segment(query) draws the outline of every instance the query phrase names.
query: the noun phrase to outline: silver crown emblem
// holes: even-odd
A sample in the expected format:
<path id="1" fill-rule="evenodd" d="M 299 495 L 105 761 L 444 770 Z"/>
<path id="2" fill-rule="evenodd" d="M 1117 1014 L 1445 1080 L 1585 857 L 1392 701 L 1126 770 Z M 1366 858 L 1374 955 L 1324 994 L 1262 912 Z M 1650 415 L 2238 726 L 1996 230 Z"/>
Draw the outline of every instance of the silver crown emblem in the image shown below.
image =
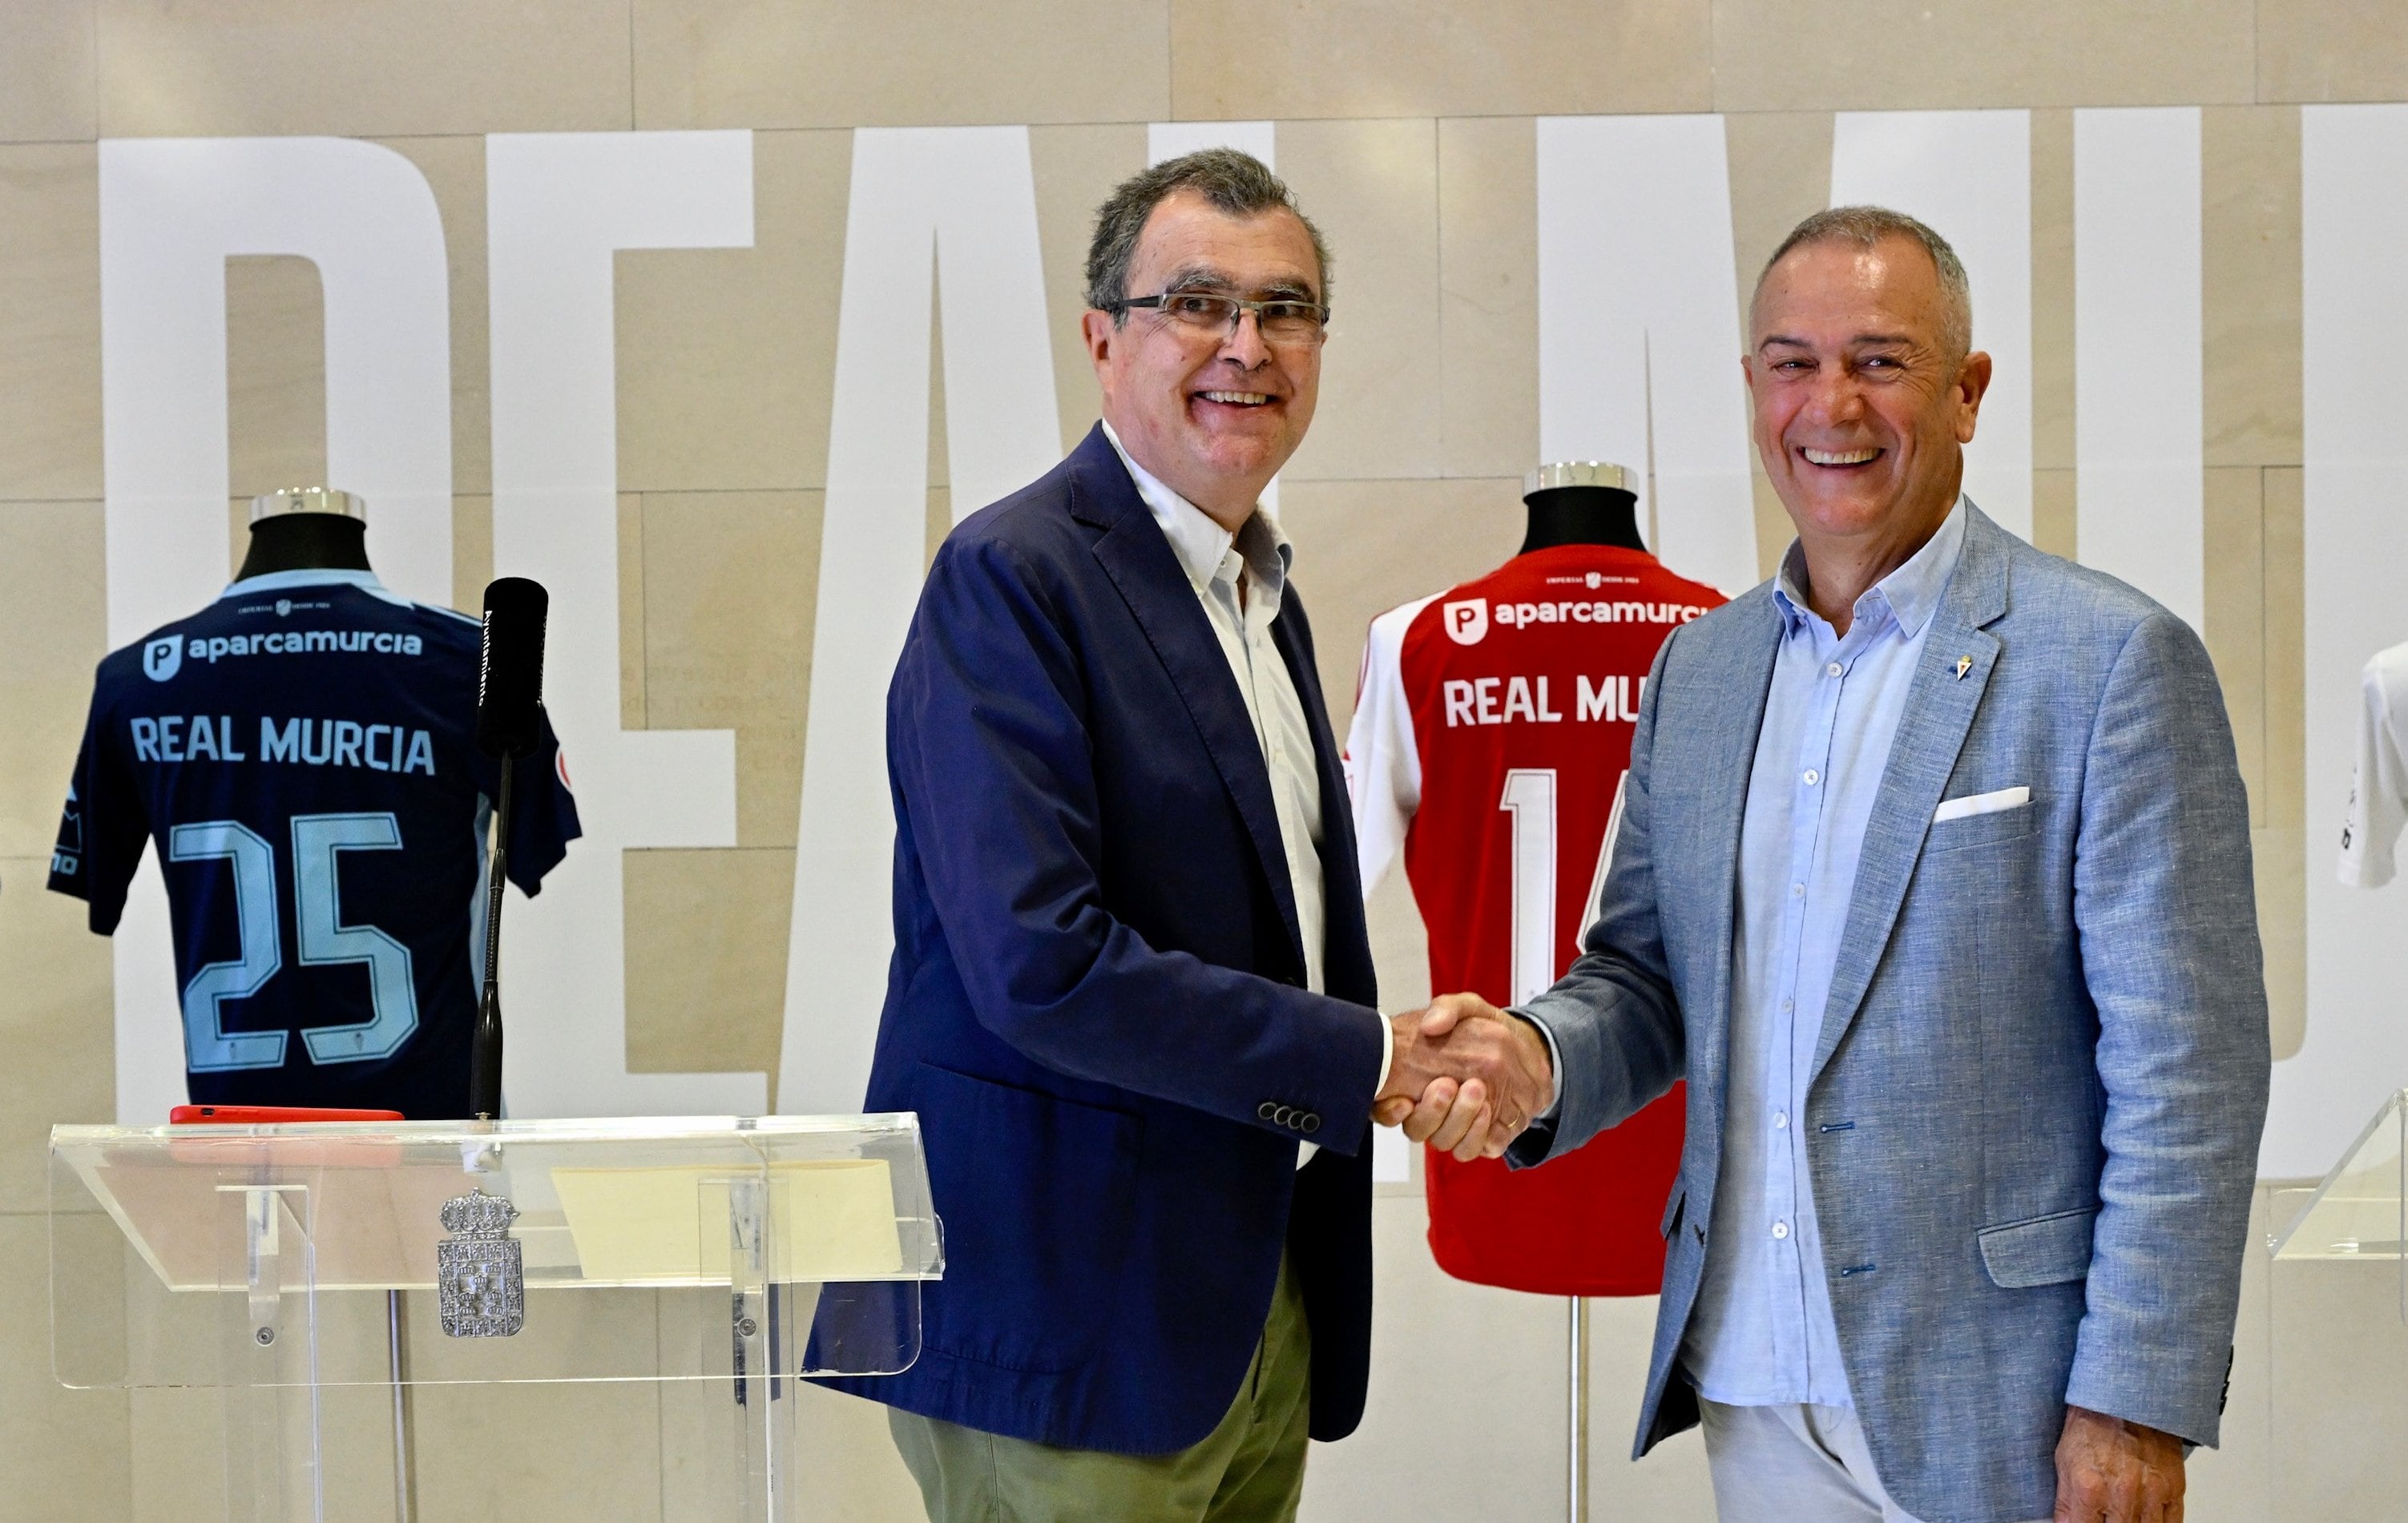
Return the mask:
<path id="1" fill-rule="evenodd" d="M 438 1306 L 442 1330 L 450 1337 L 509 1337 L 521 1331 L 524 1318 L 523 1245 L 507 1234 L 519 1211 L 509 1200 L 477 1190 L 444 1202 L 439 1214 L 444 1228 L 452 1235 L 437 1244 Z"/>
<path id="2" fill-rule="evenodd" d="M 477 1240 L 503 1239 L 519 1214 L 515 1206 L 505 1198 L 488 1195 L 477 1189 L 469 1194 L 447 1200 L 439 1210 L 445 1230 L 458 1238 Z"/>

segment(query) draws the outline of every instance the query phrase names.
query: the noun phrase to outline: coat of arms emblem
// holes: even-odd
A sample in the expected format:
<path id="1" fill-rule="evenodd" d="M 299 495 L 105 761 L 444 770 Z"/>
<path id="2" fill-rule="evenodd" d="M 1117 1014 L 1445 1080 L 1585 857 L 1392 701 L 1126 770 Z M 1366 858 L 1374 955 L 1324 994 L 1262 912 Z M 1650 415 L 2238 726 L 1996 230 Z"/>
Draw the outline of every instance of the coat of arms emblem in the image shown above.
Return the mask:
<path id="1" fill-rule="evenodd" d="M 478 1190 L 444 1202 L 439 1215 L 450 1236 L 437 1245 L 438 1306 L 443 1334 L 456 1338 L 513 1336 L 522 1330 L 524 1318 L 523 1245 L 508 1233 L 519 1212 L 509 1200 Z"/>

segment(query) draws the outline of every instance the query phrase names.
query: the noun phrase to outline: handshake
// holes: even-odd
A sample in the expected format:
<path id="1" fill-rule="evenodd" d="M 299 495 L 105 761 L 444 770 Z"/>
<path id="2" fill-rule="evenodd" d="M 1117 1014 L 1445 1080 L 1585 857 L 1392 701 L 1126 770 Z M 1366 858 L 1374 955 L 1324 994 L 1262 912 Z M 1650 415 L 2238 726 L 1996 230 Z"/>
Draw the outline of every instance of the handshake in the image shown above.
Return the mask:
<path id="1" fill-rule="evenodd" d="M 1475 994 L 1441 995 L 1426 1010 L 1390 1016 L 1393 1055 L 1386 1083 L 1375 1099 L 1371 1116 L 1380 1125 L 1401 1126 L 1409 1140 L 1430 1143 L 1463 1161 L 1502 1156 L 1509 1145 L 1555 1102 L 1555 1080 L 1548 1041 L 1530 1022 L 1501 1012 Z"/>

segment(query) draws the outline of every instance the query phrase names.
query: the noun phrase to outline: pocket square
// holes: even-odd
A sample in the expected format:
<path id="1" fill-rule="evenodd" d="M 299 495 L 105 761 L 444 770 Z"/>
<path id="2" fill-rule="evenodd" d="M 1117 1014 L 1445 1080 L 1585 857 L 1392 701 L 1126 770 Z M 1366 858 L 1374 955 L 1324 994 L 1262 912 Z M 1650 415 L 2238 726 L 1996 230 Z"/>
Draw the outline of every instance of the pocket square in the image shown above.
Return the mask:
<path id="1" fill-rule="evenodd" d="M 2030 802 L 2030 790 L 2027 785 L 1947 800 L 1939 804 L 1932 818 L 1933 824 L 2024 806 Z"/>

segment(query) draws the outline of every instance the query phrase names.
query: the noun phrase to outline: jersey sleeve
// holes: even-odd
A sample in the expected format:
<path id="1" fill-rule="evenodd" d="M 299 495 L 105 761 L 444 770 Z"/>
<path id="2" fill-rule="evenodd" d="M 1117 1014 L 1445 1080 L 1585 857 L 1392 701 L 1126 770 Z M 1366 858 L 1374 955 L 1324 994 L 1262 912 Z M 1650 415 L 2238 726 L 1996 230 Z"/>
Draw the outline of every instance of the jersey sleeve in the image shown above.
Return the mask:
<path id="1" fill-rule="evenodd" d="M 97 934 L 112 934 L 120 921 L 129 884 L 139 863 L 150 833 L 150 823 L 132 769 L 113 731 L 105 687 L 96 685 L 86 731 L 64 808 L 47 887 L 89 903 L 89 928 Z"/>
<path id="2" fill-rule="evenodd" d="M 1344 759 L 1358 849 L 1358 866 L 1362 890 L 1368 898 L 1401 852 L 1412 818 L 1420 804 L 1421 765 L 1402 667 L 1403 639 L 1413 619 L 1430 600 L 1425 599 L 1381 614 L 1370 626 L 1358 676 L 1358 690 Z"/>
<path id="3" fill-rule="evenodd" d="M 2395 876 L 2395 846 L 2404 825 L 2408 825 L 2408 762 L 2403 762 L 2401 740 L 2383 670 L 2384 658 L 2379 656 L 2365 668 L 2358 733 L 2355 772 L 2338 865 L 2340 880 L 2348 887 L 2379 888 Z"/>
<path id="4" fill-rule="evenodd" d="M 541 879 L 566 857 L 567 845 L 582 833 L 560 742 L 546 709 L 539 711 L 540 735 L 536 748 L 514 763 L 512 824 L 509 865 L 510 880 L 530 897 L 539 892 Z"/>

